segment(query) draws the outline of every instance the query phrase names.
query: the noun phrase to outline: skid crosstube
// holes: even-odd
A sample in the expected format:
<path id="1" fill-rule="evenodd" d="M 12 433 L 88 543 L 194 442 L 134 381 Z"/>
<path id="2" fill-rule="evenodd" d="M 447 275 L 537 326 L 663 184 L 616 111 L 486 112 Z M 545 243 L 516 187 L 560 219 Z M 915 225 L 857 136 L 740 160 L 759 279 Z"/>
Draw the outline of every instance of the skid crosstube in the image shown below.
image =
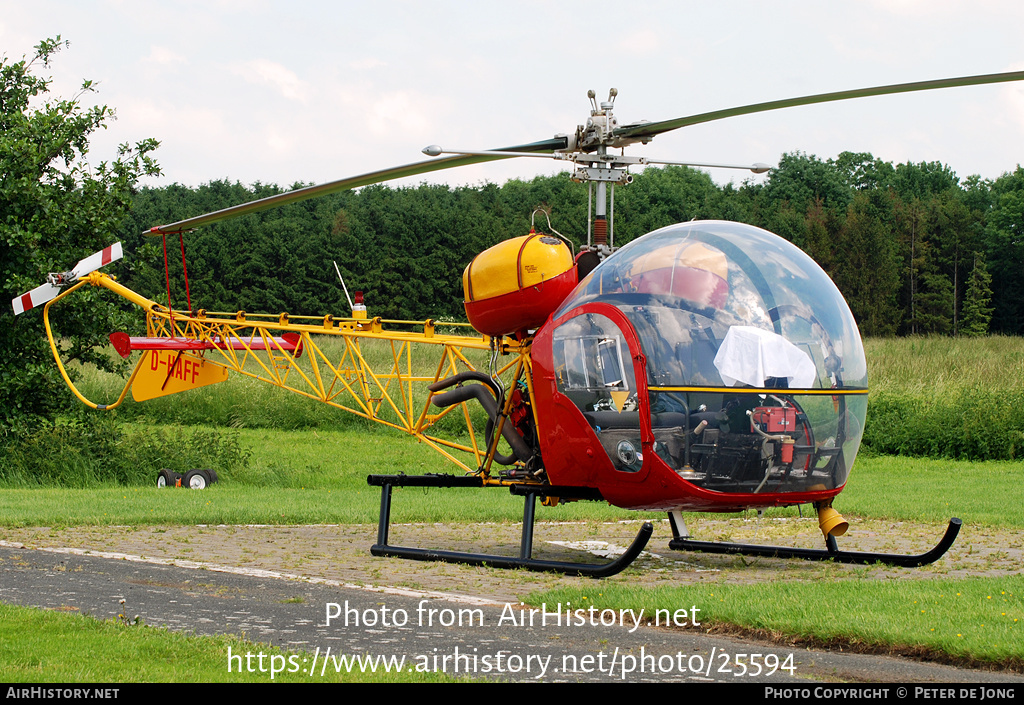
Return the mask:
<path id="1" fill-rule="evenodd" d="M 371 547 L 371 555 L 427 561 L 437 561 L 504 568 L 519 568 L 542 572 L 554 572 L 598 578 L 612 576 L 622 571 L 635 560 L 646 546 L 653 532 L 653 526 L 649 521 L 644 524 L 626 552 L 614 560 L 604 564 L 586 564 L 534 559 L 532 555 L 533 533 L 536 498 L 548 496 L 584 500 L 601 500 L 600 494 L 592 488 L 559 487 L 522 484 L 509 485 L 510 492 L 524 497 L 523 525 L 519 557 L 514 557 L 396 546 L 388 544 L 392 488 L 405 486 L 449 488 L 456 487 L 484 487 L 482 479 L 476 475 L 461 476 L 441 474 L 430 474 L 421 476 L 399 475 L 371 475 L 367 477 L 368 485 L 381 487 L 381 504 L 379 518 L 377 543 Z"/>
<path id="2" fill-rule="evenodd" d="M 848 551 L 841 551 L 834 536 L 829 535 L 826 541 L 827 548 L 823 550 L 722 542 L 695 541 L 678 535 L 670 541 L 669 546 L 672 550 L 697 551 L 710 553 L 734 554 L 824 561 L 829 560 L 849 564 L 870 564 L 879 563 L 901 567 L 918 567 L 935 562 L 950 548 L 959 532 L 963 522 L 958 518 L 951 518 L 945 533 L 937 545 L 923 554 L 909 555 Z M 677 530 L 673 519 L 671 522 L 674 534 Z"/>

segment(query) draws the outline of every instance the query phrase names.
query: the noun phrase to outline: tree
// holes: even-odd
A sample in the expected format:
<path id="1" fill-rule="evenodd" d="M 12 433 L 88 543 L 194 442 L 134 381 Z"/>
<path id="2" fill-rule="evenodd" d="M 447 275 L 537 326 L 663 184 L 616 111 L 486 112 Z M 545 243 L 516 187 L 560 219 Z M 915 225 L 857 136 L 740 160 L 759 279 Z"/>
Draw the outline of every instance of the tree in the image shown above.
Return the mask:
<path id="1" fill-rule="evenodd" d="M 905 333 L 918 334 L 918 294 L 921 286 L 920 281 L 921 271 L 926 261 L 925 235 L 926 231 L 924 206 L 916 196 L 904 202 L 896 194 L 894 202 L 894 225 L 899 241 L 901 253 L 904 261 L 903 274 L 903 291 L 901 307 L 904 313 Z"/>
<path id="2" fill-rule="evenodd" d="M 900 283 L 900 264 L 889 216 L 892 206 L 887 194 L 876 192 L 858 192 L 850 204 L 845 221 L 840 231 L 835 266 L 835 282 L 846 299 L 863 335 L 872 336 L 889 336 L 895 334 L 900 324 L 901 314 L 898 305 L 898 295 Z"/>
<path id="3" fill-rule="evenodd" d="M 1024 277 L 1020 276 L 1024 268 L 1024 168 L 1018 166 L 1014 172 L 1005 174 L 993 182 L 991 193 L 992 208 L 987 215 L 986 233 L 988 270 L 992 277 L 992 299 L 994 308 L 991 327 L 995 332 L 1019 336 L 1024 330 Z"/>
<path id="4" fill-rule="evenodd" d="M 934 246 L 936 264 L 952 285 L 953 302 L 951 331 L 955 336 L 958 332 L 960 313 L 958 303 L 961 299 L 963 277 L 962 272 L 966 267 L 964 253 L 973 251 L 978 248 L 975 217 L 965 203 L 960 190 L 950 189 L 934 196 L 930 201 L 928 211 L 929 224 L 928 228 L 930 241 Z"/>
<path id="5" fill-rule="evenodd" d="M 894 182 L 895 171 L 891 163 L 882 161 L 869 153 L 855 153 L 844 151 L 828 163 L 841 173 L 850 188 L 857 190 L 886 189 Z"/>
<path id="6" fill-rule="evenodd" d="M 987 335 L 993 311 L 991 304 L 992 299 L 991 276 L 988 272 L 984 259 L 979 253 L 975 253 L 973 269 L 970 274 L 964 299 L 962 324 L 959 332 L 966 336 L 973 337 Z"/>
<path id="7" fill-rule="evenodd" d="M 915 309 L 914 332 L 930 334 L 948 334 L 953 332 L 954 302 L 954 286 L 946 276 L 937 271 L 925 270 L 920 275 L 920 287 L 917 294 L 917 299 Z"/>
<path id="8" fill-rule="evenodd" d="M 65 271 L 81 258 L 114 242 L 119 224 L 129 210 L 139 177 L 158 174 L 160 169 L 149 155 L 159 144 L 147 139 L 133 146 L 121 145 L 115 160 L 92 167 L 86 160 L 90 135 L 114 117 L 107 106 L 83 107 L 81 98 L 94 90 L 91 81 L 85 81 L 80 92 L 69 100 L 49 97 L 50 80 L 33 74 L 35 70 L 48 67 L 52 58 L 69 44 L 58 37 L 40 42 L 32 59 L 11 62 L 0 56 L 0 282 L 6 301 L 43 283 L 48 272 Z M 54 366 L 38 311 L 16 317 L 9 306 L 0 316 L 0 424 L 0 431 L 33 419 L 51 417 L 73 402 Z M 109 367 L 109 359 L 95 350 L 119 324 L 120 312 L 113 305 L 100 305 L 96 292 L 88 292 L 64 308 L 59 327 L 64 357 Z"/>
<path id="9" fill-rule="evenodd" d="M 808 248 L 811 236 L 807 231 L 808 222 L 804 219 L 810 210 L 821 213 L 814 220 L 827 219 L 839 222 L 853 199 L 853 190 L 846 182 L 848 176 L 830 162 L 823 162 L 815 156 L 798 153 L 783 154 L 777 167 L 771 170 L 768 180 L 758 194 L 758 206 L 759 216 L 755 224 L 765 228 L 803 248 Z"/>

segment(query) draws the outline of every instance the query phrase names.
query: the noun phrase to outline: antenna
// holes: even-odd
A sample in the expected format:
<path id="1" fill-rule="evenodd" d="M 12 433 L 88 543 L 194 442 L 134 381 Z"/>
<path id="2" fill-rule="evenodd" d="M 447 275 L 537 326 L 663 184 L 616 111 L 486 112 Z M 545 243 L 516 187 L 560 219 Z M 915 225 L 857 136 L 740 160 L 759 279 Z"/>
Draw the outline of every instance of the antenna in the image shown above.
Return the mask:
<path id="1" fill-rule="evenodd" d="M 354 307 L 351 297 L 350 297 L 343 279 L 339 269 L 336 263 L 336 261 L 332 261 L 340 281 L 349 304 L 350 310 Z"/>

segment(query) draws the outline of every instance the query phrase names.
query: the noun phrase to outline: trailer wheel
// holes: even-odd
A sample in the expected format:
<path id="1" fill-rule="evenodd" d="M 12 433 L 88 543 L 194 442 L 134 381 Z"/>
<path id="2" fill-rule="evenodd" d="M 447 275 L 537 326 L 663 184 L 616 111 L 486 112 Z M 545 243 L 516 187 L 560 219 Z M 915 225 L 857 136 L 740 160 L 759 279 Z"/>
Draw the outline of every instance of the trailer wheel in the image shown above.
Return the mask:
<path id="1" fill-rule="evenodd" d="M 157 481 L 157 488 L 174 487 L 182 476 L 180 474 L 168 469 L 162 469 L 158 472 Z"/>
<path id="2" fill-rule="evenodd" d="M 210 485 L 212 481 L 207 471 L 200 469 L 194 469 L 186 473 L 182 481 L 182 485 L 191 489 L 196 489 L 200 490 L 205 489 Z"/>

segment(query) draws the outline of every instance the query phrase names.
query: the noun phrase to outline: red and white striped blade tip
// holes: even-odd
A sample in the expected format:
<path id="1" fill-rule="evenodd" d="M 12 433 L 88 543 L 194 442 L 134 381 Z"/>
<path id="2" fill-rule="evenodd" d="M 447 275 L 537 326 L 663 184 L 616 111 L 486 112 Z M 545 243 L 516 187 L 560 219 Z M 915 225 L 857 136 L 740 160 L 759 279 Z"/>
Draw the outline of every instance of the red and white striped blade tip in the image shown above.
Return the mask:
<path id="1" fill-rule="evenodd" d="M 12 300 L 12 305 L 14 310 L 14 314 L 18 315 L 34 307 L 45 303 L 55 298 L 61 291 L 59 287 L 46 283 Z"/>
<path id="2" fill-rule="evenodd" d="M 72 271 L 74 278 L 79 278 L 123 257 L 122 244 L 118 242 L 110 246 L 85 258 L 77 263 Z"/>

